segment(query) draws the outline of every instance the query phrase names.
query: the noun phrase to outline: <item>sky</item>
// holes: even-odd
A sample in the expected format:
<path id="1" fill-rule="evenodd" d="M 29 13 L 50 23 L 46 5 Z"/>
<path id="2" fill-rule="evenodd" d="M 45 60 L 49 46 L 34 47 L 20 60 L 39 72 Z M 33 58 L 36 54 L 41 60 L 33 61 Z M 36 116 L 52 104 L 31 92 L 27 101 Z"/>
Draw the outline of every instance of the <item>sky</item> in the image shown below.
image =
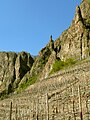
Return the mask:
<path id="1" fill-rule="evenodd" d="M 32 55 L 38 55 L 38 53 L 42 48 L 46 46 L 46 45 L 49 41 L 50 37 L 51 34 L 54 40 L 59 37 L 62 32 L 70 26 L 71 22 L 74 17 L 75 11 L 76 6 L 79 5 L 82 0 L 0 0 L 0 51 L 10 51 L 19 52 L 24 51 L 28 52 Z"/>

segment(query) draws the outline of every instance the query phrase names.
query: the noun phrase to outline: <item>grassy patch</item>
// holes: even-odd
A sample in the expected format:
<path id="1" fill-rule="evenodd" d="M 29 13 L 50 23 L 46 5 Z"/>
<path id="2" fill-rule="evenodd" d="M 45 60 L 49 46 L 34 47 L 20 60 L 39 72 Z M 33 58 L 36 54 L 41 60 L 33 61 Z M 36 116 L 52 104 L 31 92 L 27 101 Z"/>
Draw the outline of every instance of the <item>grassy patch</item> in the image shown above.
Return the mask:
<path id="1" fill-rule="evenodd" d="M 90 0 L 88 0 L 88 4 L 90 5 Z"/>
<path id="2" fill-rule="evenodd" d="M 18 90 L 18 92 L 25 90 L 27 87 L 35 83 L 37 79 L 37 76 L 32 76 L 34 77 L 31 77 L 28 81 L 21 84 Z"/>
<path id="3" fill-rule="evenodd" d="M 74 59 L 70 58 L 65 61 L 65 62 L 60 60 L 56 60 L 54 64 L 53 63 L 53 67 L 50 73 L 51 74 L 52 74 L 60 70 L 72 65 L 76 63 L 76 61 Z"/>

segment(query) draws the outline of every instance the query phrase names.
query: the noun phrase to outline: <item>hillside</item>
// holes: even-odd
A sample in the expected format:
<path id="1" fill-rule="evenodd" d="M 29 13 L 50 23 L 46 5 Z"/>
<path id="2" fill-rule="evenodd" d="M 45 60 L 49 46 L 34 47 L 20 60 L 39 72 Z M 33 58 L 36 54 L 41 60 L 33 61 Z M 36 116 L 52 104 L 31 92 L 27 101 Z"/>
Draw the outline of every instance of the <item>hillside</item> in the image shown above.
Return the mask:
<path id="1" fill-rule="evenodd" d="M 62 66 L 64 65 L 68 62 L 69 64 L 69 65 L 79 60 L 87 58 L 90 54 L 90 13 L 89 15 L 90 9 L 90 4 L 88 0 L 83 0 L 80 5 L 76 7 L 76 12 L 71 24 L 69 28 L 62 33 L 59 38 L 58 38 L 54 41 L 51 34 L 50 38 L 49 43 L 40 51 L 38 55 L 35 59 L 31 56 L 28 53 L 24 52 L 18 54 L 16 53 L 12 53 L 2 52 L 0 53 L 0 57 L 1 63 L 0 61 L 1 67 L 0 76 L 1 74 L 0 85 L 1 86 L 0 93 L 3 94 L 7 94 L 13 92 L 19 92 L 24 90 L 29 86 L 35 83 L 36 82 L 40 81 L 45 78 L 46 78 L 52 73 L 54 72 L 51 72 L 56 70 L 53 70 L 53 66 L 58 60 L 58 63 L 61 62 L 60 65 Z M 60 70 L 61 68 L 61 67 L 57 69 Z M 62 63 L 63 60 L 65 63 Z M 2 67 L 5 66 L 4 68 Z M 10 59 L 9 57 L 10 55 Z"/>
<path id="2" fill-rule="evenodd" d="M 0 76 L 0 95 L 1 99 L 0 102 L 0 120 L 89 120 L 90 118 L 90 0 L 83 0 L 80 5 L 76 7 L 75 15 L 69 28 L 62 33 L 54 42 L 51 34 L 50 38 L 49 43 L 40 51 L 37 57 L 33 58 L 29 53 L 25 52 L 18 53 L 10 52 L 0 52 L 0 69 L 1 67 Z"/>
<path id="3" fill-rule="evenodd" d="M 60 61 L 60 62 L 64 61 L 66 64 L 68 60 L 69 65 L 73 63 L 86 58 L 89 57 L 90 53 L 90 13 L 90 4 L 88 0 L 83 0 L 80 5 L 81 6 L 77 6 L 76 9 L 75 15 L 69 28 L 62 33 L 59 38 L 58 38 L 54 41 L 51 34 L 50 38 L 49 43 L 40 51 L 38 56 L 33 64 L 32 69 L 31 67 L 30 73 L 28 73 L 24 76 L 19 85 L 19 87 L 21 86 L 25 86 L 23 85 L 26 84 L 26 81 L 30 81 L 30 80 L 33 81 L 33 75 L 37 80 L 33 82 L 40 81 L 43 79 L 48 77 L 53 70 L 53 65 L 56 61 Z M 28 76 L 28 80 L 27 80 L 27 76 Z M 23 88 L 25 87 L 21 87 Z"/>
<path id="4" fill-rule="evenodd" d="M 33 120 L 31 119 L 39 120 L 43 119 L 44 120 L 53 120 L 53 119 L 57 120 L 61 120 L 63 119 L 68 120 L 68 119 L 72 120 L 76 119 L 81 119 L 81 117 L 83 117 L 84 120 L 88 120 L 90 116 L 89 112 L 90 110 L 90 67 L 90 58 L 89 58 L 78 65 L 75 65 L 74 68 L 68 68 L 67 70 L 63 70 L 58 72 L 46 79 L 43 79 L 43 81 L 39 83 L 40 82 L 36 83 L 29 88 L 25 91 L 20 94 L 16 94 L 8 97 L 8 98 L 5 99 L 0 101 L 0 120 L 10 120 L 8 119 L 15 120 L 29 120 L 27 119 Z"/>

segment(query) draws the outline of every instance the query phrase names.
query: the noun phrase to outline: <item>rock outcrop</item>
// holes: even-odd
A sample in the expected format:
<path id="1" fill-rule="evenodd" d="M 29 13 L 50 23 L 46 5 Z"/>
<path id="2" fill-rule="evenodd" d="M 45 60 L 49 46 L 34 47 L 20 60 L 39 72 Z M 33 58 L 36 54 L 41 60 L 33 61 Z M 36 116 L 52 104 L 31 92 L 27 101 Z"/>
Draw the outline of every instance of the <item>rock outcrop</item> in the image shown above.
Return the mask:
<path id="1" fill-rule="evenodd" d="M 58 40 L 55 41 L 55 45 L 58 41 L 58 44 L 59 42 L 58 47 L 60 43 L 61 47 L 61 48 L 57 55 L 59 58 L 60 56 L 60 59 L 64 60 L 68 58 L 73 57 L 77 59 L 81 58 L 80 59 L 87 57 L 89 55 L 90 43 L 90 13 L 89 15 L 90 11 L 90 5 L 87 0 L 85 0 L 80 4 L 81 5 L 76 7 L 76 11 L 75 16 L 70 27 L 62 33 L 60 37 L 59 36 Z"/>
<path id="2" fill-rule="evenodd" d="M 70 58 L 73 58 L 77 60 L 83 59 L 89 56 L 90 54 L 90 13 L 89 15 L 90 11 L 90 4 L 88 0 L 83 0 L 81 4 L 79 4 L 81 5 L 76 7 L 76 11 L 74 19 L 73 19 L 71 24 L 69 28 L 62 33 L 59 38 L 58 38 L 54 41 L 52 40 L 52 36 L 50 36 L 50 41 L 47 46 L 40 51 L 39 56 L 37 59 L 41 59 L 41 57 L 44 57 L 43 61 L 44 60 L 45 60 L 46 56 L 48 56 L 47 64 L 45 61 L 44 68 L 43 70 L 41 68 L 41 71 L 44 71 L 40 74 L 43 74 L 41 75 L 42 77 L 40 78 L 45 78 L 47 76 L 48 78 L 49 73 L 52 68 L 53 67 L 49 67 L 54 63 L 56 59 L 60 59 L 60 60 L 64 61 Z M 51 57 L 54 52 L 55 55 L 56 56 L 51 59 Z M 44 51 L 47 51 L 47 47 L 49 51 L 50 49 L 50 53 L 48 50 L 49 55 Z M 42 54 L 45 53 L 48 55 L 46 55 Z M 41 65 L 40 61 L 39 64 L 40 65 Z M 35 65 L 37 66 L 36 62 Z M 48 69 L 49 68 L 51 69 Z"/>
<path id="3" fill-rule="evenodd" d="M 90 13 L 90 4 L 89 0 L 83 0 L 80 5 L 76 7 L 76 11 L 75 16 L 72 22 L 70 27 L 62 33 L 60 37 L 53 41 L 52 36 L 50 36 L 50 40 L 48 44 L 40 51 L 34 62 L 33 58 L 27 53 L 26 52 L 16 53 L 8 52 L 10 53 L 4 52 L 0 52 L 0 92 L 6 91 L 8 93 L 12 92 L 15 88 L 19 89 L 20 85 L 24 85 L 28 83 L 30 86 L 29 82 L 33 77 L 37 76 L 37 83 L 28 87 L 25 91 L 20 94 L 15 94 L 6 99 L 0 101 L 0 120 L 5 119 L 3 120 L 20 119 L 25 119 L 23 120 L 32 119 L 40 120 L 42 119 L 47 120 L 45 119 L 56 120 L 63 120 L 61 119 L 70 120 L 89 120 L 90 118 Z M 64 69 L 57 72 L 49 76 L 49 74 L 55 61 L 59 59 L 62 63 L 63 62 L 71 58 L 78 60 L 84 59 L 84 60 L 77 62 L 77 64 L 72 67 L 72 66 L 67 67 L 67 69 Z"/>
<path id="4" fill-rule="evenodd" d="M 61 61 L 65 61 L 70 58 L 72 58 L 76 60 L 80 60 L 86 58 L 90 55 L 90 4 L 89 0 L 83 0 L 80 5 L 76 7 L 76 12 L 73 20 L 72 21 L 72 22 L 69 28 L 62 33 L 59 38 L 57 38 L 54 42 L 53 49 L 51 53 L 52 55 L 53 51 L 54 51 L 56 55 L 56 57 L 53 57 L 52 61 L 55 61 L 57 58 L 61 60 Z M 46 73 L 45 71 L 43 77 L 46 77 L 46 74 L 48 78 L 48 76 L 50 71 L 46 70 Z M 49 64 L 51 60 L 51 59 L 49 57 L 48 62 Z M 47 67 L 47 64 L 46 67 L 44 69 L 48 68 Z M 49 67 L 53 62 L 48 66 Z"/>
<path id="5" fill-rule="evenodd" d="M 40 51 L 38 56 L 35 61 L 30 71 L 25 77 L 25 79 L 23 78 L 24 79 L 20 82 L 22 83 L 27 81 L 27 77 L 26 76 L 30 76 L 28 78 L 28 81 L 31 76 L 36 76 L 37 74 L 38 78 L 36 79 L 40 80 L 45 78 L 49 76 L 49 74 L 52 69 L 53 63 L 54 63 L 56 59 L 58 59 L 62 61 L 64 61 L 70 58 L 74 58 L 76 60 L 80 60 L 89 56 L 90 54 L 90 13 L 90 2 L 89 4 L 88 0 L 83 0 L 80 5 L 76 7 L 76 12 L 71 24 L 69 28 L 62 33 L 59 38 L 58 38 L 54 41 L 53 42 L 52 35 L 50 37 L 49 43 Z"/>
<path id="6" fill-rule="evenodd" d="M 89 0 L 83 0 L 80 5 L 76 7 L 76 12 L 71 24 L 69 28 L 62 33 L 55 41 L 52 38 L 52 34 L 50 37 L 49 43 L 40 51 L 38 55 L 35 59 L 35 63 L 32 57 L 28 54 L 24 52 L 18 54 L 14 53 L 0 53 L 1 65 L 0 64 L 1 69 L 0 76 L 1 76 L 0 85 L 2 90 L 4 90 L 6 87 L 8 92 L 11 91 L 19 86 L 20 88 L 20 85 L 25 84 L 31 80 L 31 78 L 36 77 L 37 81 L 43 80 L 43 79 L 48 77 L 54 63 L 57 59 L 62 61 L 66 61 L 67 59 L 72 58 L 76 60 L 80 60 L 86 58 L 90 55 L 90 4 Z"/>
<path id="7" fill-rule="evenodd" d="M 29 53 L 23 52 L 19 53 L 11 52 L 0 52 L 0 93 L 4 92 L 5 93 L 9 93 L 13 91 L 14 89 L 14 88 L 18 87 L 18 83 L 20 82 L 23 77 L 27 72 L 28 71 L 30 70 L 34 61 L 32 57 L 31 57 Z"/>

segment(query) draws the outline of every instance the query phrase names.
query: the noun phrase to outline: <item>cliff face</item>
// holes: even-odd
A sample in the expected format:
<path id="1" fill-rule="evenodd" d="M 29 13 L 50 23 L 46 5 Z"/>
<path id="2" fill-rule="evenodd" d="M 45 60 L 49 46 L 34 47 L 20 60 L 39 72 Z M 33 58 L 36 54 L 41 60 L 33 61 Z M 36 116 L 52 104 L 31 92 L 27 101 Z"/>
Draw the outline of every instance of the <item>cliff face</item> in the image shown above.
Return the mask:
<path id="1" fill-rule="evenodd" d="M 32 82 L 33 78 L 36 78 L 37 82 L 39 79 L 39 82 L 33 85 L 28 87 L 23 93 L 17 95 L 17 94 L 14 95 L 9 98 L 2 100 L 0 100 L 0 120 L 5 119 L 3 120 L 18 119 L 36 119 L 41 120 L 39 119 L 62 120 L 62 119 L 69 120 L 89 120 L 90 116 L 90 56 L 90 13 L 90 4 L 89 0 L 83 0 L 79 7 L 78 5 L 77 7 L 75 16 L 69 28 L 61 34 L 61 36 L 54 41 L 53 42 L 52 36 L 50 36 L 50 40 L 48 44 L 40 51 L 34 62 L 33 58 L 27 53 L 26 52 L 16 53 L 8 52 L 10 53 L 4 52 L 0 52 L 0 92 L 6 91 L 8 94 L 16 88 L 20 89 L 19 88 L 21 85 L 25 87 L 24 85 L 28 83 L 28 86 L 30 81 Z M 57 72 L 50 76 L 49 75 L 49 74 L 52 69 L 53 63 L 57 60 L 61 61 L 62 62 L 67 60 L 68 58 L 72 58 L 78 60 L 83 59 L 85 60 L 80 61 L 75 65 L 63 70 Z"/>
<path id="2" fill-rule="evenodd" d="M 49 76 L 49 74 L 52 69 L 53 63 L 58 59 L 62 61 L 64 61 L 70 58 L 75 58 L 73 59 L 79 60 L 88 57 L 90 54 L 90 13 L 90 4 L 88 0 L 83 0 L 80 5 L 81 6 L 77 6 L 76 9 L 75 15 L 69 28 L 62 33 L 59 38 L 57 38 L 54 42 L 51 35 L 50 38 L 50 39 L 48 44 L 40 51 L 38 56 L 35 61 L 31 69 L 30 74 L 28 72 L 27 76 L 34 76 L 39 75 L 38 80 L 41 80 Z M 24 77 L 21 83 L 26 82 L 27 78 L 26 76 Z"/>
<path id="3" fill-rule="evenodd" d="M 61 36 L 60 36 L 58 41 L 62 42 L 61 43 L 61 49 L 58 54 L 59 57 L 63 60 L 67 59 L 68 58 L 73 57 L 77 59 L 78 58 L 84 58 L 88 56 L 89 55 L 90 43 L 90 5 L 88 1 L 89 0 L 85 0 L 80 4 L 81 5 L 76 7 L 76 11 L 75 16 L 70 27 L 65 31 L 63 32 Z"/>
<path id="4" fill-rule="evenodd" d="M 48 77 L 50 72 L 52 69 L 53 63 L 58 59 L 62 61 L 64 61 L 70 58 L 75 58 L 73 59 L 79 60 L 85 58 L 87 58 L 90 54 L 90 4 L 89 0 L 83 0 L 80 5 L 76 7 L 76 12 L 71 24 L 69 28 L 62 33 L 59 38 L 57 38 L 54 42 L 51 35 L 50 38 L 50 39 L 48 44 L 40 51 L 38 56 L 36 58 L 34 63 L 34 61 L 30 54 L 23 52 L 18 54 L 14 53 L 5 53 L 7 52 L 0 53 L 0 69 L 1 67 L 0 76 L 0 87 L 2 91 L 6 89 L 9 92 L 18 87 L 19 85 L 19 87 L 23 84 L 25 84 L 31 80 L 34 76 L 35 81 L 39 80 L 39 81 L 43 79 Z M 32 83 L 34 82 L 32 81 L 31 81 Z M 38 78 L 35 78 L 36 77 Z"/>
<path id="5" fill-rule="evenodd" d="M 18 87 L 18 84 L 23 77 L 27 72 L 28 71 L 30 70 L 32 65 L 34 61 L 32 57 L 30 56 L 31 55 L 25 52 L 17 53 L 19 54 L 12 52 L 0 52 L 0 93 L 3 92 L 9 93 L 14 90 L 14 88 Z"/>

